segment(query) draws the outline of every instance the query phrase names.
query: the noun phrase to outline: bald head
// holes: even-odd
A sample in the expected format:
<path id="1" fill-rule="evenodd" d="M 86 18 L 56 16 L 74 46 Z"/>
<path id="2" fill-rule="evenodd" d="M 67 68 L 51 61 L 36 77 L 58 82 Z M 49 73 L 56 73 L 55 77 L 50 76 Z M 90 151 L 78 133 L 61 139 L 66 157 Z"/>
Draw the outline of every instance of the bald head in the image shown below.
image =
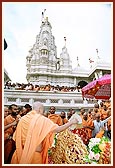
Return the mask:
<path id="1" fill-rule="evenodd" d="M 100 115 L 99 112 L 98 114 L 97 112 L 96 117 L 98 117 L 99 119 Z"/>
<path id="2" fill-rule="evenodd" d="M 100 120 L 100 114 L 96 114 L 95 117 L 98 123 Z"/>
<path id="3" fill-rule="evenodd" d="M 44 108 L 43 104 L 39 102 L 35 102 L 34 104 L 33 102 L 33 110 L 34 110 L 39 114 L 43 114 L 44 112 Z"/>

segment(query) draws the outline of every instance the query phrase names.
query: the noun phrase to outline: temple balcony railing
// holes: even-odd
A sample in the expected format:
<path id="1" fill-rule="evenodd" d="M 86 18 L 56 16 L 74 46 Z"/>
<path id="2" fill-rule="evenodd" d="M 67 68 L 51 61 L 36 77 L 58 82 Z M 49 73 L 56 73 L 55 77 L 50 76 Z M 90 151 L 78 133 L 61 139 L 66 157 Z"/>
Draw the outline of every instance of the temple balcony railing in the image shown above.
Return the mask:
<path id="1" fill-rule="evenodd" d="M 34 91 L 18 90 L 16 90 L 4 89 L 4 105 L 8 106 L 12 104 L 17 104 L 19 106 L 25 106 L 23 105 L 28 104 L 32 105 L 34 102 L 38 101 L 42 103 L 47 108 L 49 108 L 51 106 L 55 106 L 57 110 L 58 109 L 69 109 L 71 108 L 76 109 L 80 109 L 82 107 L 87 109 L 89 108 L 93 108 L 95 102 L 90 100 L 90 101 L 85 99 L 84 101 L 80 92 L 69 92 L 51 91 L 37 91 L 39 92 Z"/>

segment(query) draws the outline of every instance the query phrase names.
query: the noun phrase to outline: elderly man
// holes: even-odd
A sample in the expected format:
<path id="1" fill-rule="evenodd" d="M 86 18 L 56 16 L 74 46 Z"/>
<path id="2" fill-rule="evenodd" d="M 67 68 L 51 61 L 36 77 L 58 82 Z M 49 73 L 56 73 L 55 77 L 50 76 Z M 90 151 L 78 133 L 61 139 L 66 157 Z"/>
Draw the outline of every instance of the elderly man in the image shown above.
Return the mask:
<path id="1" fill-rule="evenodd" d="M 54 137 L 54 133 L 57 133 L 62 131 L 66 129 L 73 124 L 77 123 L 78 122 L 77 119 L 74 119 L 67 123 L 61 126 L 59 126 L 51 121 L 51 120 L 44 116 L 43 117 L 44 110 L 44 106 L 39 102 L 35 102 L 33 105 L 33 110 L 28 113 L 24 116 L 22 117 L 17 126 L 17 128 L 14 135 L 14 139 L 16 142 L 16 149 L 12 158 L 11 164 L 44 164 L 48 163 L 48 150 L 51 146 L 53 142 Z"/>

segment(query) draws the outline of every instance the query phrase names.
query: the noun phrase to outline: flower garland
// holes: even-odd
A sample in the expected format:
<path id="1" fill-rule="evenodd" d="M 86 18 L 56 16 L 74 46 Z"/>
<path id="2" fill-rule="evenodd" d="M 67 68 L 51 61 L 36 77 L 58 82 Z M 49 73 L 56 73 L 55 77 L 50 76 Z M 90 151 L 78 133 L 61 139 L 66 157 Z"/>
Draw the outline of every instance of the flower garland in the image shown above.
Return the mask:
<path id="1" fill-rule="evenodd" d="M 87 148 L 86 146 L 78 135 L 73 133 L 68 129 L 65 130 L 61 132 L 56 135 L 55 134 L 54 141 L 54 142 L 50 150 L 49 161 L 50 164 L 84 164 L 83 158 L 88 154 Z"/>

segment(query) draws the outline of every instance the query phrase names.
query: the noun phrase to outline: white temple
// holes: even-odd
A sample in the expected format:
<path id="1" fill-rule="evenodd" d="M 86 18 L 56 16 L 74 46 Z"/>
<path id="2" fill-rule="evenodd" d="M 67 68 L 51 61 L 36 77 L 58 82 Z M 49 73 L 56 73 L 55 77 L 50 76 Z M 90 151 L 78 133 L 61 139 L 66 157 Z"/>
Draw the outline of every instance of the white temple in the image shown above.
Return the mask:
<path id="1" fill-rule="evenodd" d="M 79 86 L 80 88 L 87 83 L 102 76 L 102 75 L 111 73 L 111 64 L 101 59 L 97 54 L 97 58 L 94 62 L 90 63 L 90 67 L 89 70 L 85 69 L 81 67 L 79 62 L 79 58 L 77 56 L 77 62 L 76 67 L 74 70 L 72 67 L 72 62 L 68 53 L 66 45 L 66 37 L 64 37 L 65 43 L 62 49 L 60 56 L 57 56 L 57 48 L 55 44 L 55 39 L 53 35 L 51 30 L 52 28 L 50 22 L 49 22 L 47 17 L 46 16 L 45 20 L 43 16 L 39 34 L 39 35 L 36 36 L 36 41 L 32 48 L 29 50 L 29 54 L 26 58 L 27 62 L 26 61 L 27 71 L 27 76 L 26 76 L 28 83 L 32 83 L 34 85 L 45 85 L 49 84 L 55 86 L 57 85 L 62 86 L 74 87 Z M 44 104 L 45 107 L 48 108 L 51 106 L 55 106 L 59 111 L 63 110 L 67 110 L 70 108 L 76 109 L 80 109 L 82 107 L 89 109 L 87 108 L 92 108 L 94 104 L 95 103 L 90 100 L 83 100 L 81 92 L 75 92 L 45 91 L 40 91 L 36 93 L 36 91 L 31 91 L 27 92 L 26 90 L 15 90 L 5 89 L 4 92 L 4 105 L 8 105 L 15 104 L 22 106 L 28 103 L 31 105 L 36 101 L 39 101 Z M 4 78 L 4 81 L 8 79 Z"/>
<path id="2" fill-rule="evenodd" d="M 66 37 L 64 37 L 65 43 L 59 58 L 57 55 L 57 48 L 55 44 L 55 38 L 52 34 L 52 27 L 48 19 L 48 17 L 44 18 L 44 16 L 43 16 L 41 25 L 39 35 L 36 36 L 36 41 L 32 48 L 29 50 L 29 54 L 26 58 L 27 60 L 26 64 L 27 68 L 27 75 L 26 77 L 28 82 L 33 84 L 44 85 L 50 84 L 56 86 L 54 85 L 67 86 L 76 86 L 78 85 L 80 81 L 84 81 L 89 82 L 107 73 L 111 73 L 111 68 L 110 63 L 106 63 L 102 61 L 98 56 L 98 61 L 92 64 L 91 63 L 91 68 L 88 70 L 81 68 L 79 62 L 75 69 L 72 69 L 72 62 L 68 53 L 66 45 Z M 77 56 L 77 61 L 79 61 L 78 58 Z"/>

